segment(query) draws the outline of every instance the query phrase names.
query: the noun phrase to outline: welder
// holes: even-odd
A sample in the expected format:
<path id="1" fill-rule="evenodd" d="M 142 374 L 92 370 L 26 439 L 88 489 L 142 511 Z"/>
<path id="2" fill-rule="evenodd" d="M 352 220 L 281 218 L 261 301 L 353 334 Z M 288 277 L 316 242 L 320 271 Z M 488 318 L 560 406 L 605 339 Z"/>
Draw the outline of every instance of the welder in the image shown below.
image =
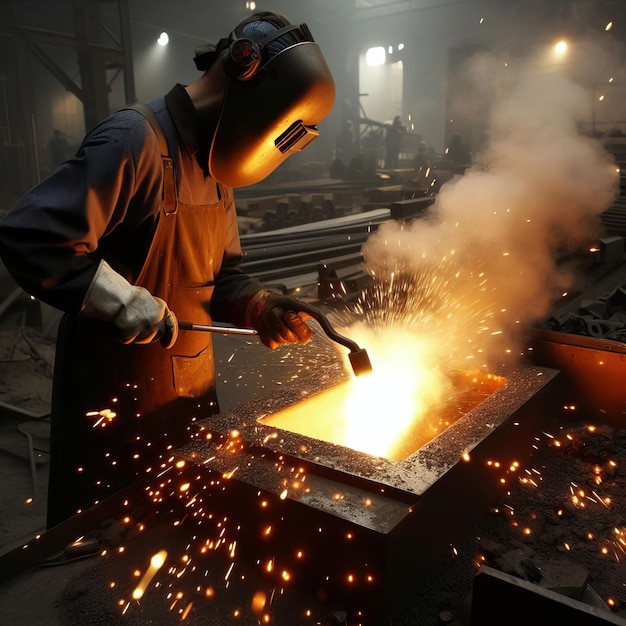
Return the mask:
<path id="1" fill-rule="evenodd" d="M 232 188 L 254 184 L 273 172 L 289 155 L 304 148 L 318 133 L 316 125 L 329 113 L 334 101 L 334 82 L 322 54 L 305 23 L 297 26 L 278 13 L 264 12 L 253 14 L 217 43 L 197 48 L 194 61 L 201 77 L 187 86 L 177 84 L 163 98 L 116 112 L 88 132 L 75 155 L 20 199 L 0 224 L 0 254 L 11 275 L 29 294 L 64 312 L 58 331 L 51 411 L 51 453 L 47 527 L 51 527 L 147 475 L 160 473 L 172 448 L 195 436 L 194 421 L 218 413 L 211 333 L 179 331 L 176 318 L 209 325 L 215 321 L 257 329 L 261 341 L 272 350 L 282 344 L 310 342 L 312 333 L 300 300 L 273 292 L 241 270 L 242 255 Z"/>

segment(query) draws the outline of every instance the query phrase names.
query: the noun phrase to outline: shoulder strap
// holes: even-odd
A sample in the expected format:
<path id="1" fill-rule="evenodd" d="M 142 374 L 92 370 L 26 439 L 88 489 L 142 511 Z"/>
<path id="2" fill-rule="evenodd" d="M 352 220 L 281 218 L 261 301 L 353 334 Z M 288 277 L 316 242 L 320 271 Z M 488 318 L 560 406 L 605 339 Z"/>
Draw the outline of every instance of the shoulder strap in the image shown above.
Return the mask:
<path id="1" fill-rule="evenodd" d="M 165 214 L 168 215 L 176 213 L 178 206 L 175 176 L 173 159 L 170 156 L 168 144 L 160 123 L 153 109 L 144 103 L 135 103 L 124 108 L 135 110 L 142 114 L 148 121 L 156 135 L 160 146 L 161 155 L 163 166 L 163 184 L 162 197 Z"/>

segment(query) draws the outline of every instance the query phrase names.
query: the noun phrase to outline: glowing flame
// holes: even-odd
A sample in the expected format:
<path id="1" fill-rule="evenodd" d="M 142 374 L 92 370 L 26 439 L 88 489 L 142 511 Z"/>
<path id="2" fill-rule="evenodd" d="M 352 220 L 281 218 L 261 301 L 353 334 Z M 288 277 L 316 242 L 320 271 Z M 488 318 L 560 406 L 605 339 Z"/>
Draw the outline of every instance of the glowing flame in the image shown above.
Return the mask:
<path id="1" fill-rule="evenodd" d="M 435 365 L 435 346 L 429 344 L 427 340 L 410 334 L 399 328 L 387 330 L 383 335 L 375 335 L 360 329 L 359 345 L 365 345 L 372 362 L 373 372 L 369 375 L 355 378 L 352 383 L 352 389 L 343 407 L 343 413 L 346 423 L 345 443 L 348 447 L 380 456 L 387 456 L 409 425 L 422 416 L 428 408 L 442 399 L 450 387 L 450 383 Z"/>
<path id="2" fill-rule="evenodd" d="M 501 377 L 458 370 L 444 371 L 439 347 L 433 342 L 412 334 L 396 325 L 377 335 L 374 331 L 356 327 L 350 328 L 352 336 L 359 333 L 358 343 L 367 349 L 374 371 L 366 376 L 353 377 L 350 381 L 311 396 L 295 404 L 259 419 L 261 423 L 393 460 L 404 459 L 430 441 L 491 393 L 507 381 Z M 460 399 L 464 402 L 462 411 L 455 401 Z M 343 495 L 337 494 L 333 498 L 340 501 Z M 288 496 L 286 488 L 280 498 Z"/>

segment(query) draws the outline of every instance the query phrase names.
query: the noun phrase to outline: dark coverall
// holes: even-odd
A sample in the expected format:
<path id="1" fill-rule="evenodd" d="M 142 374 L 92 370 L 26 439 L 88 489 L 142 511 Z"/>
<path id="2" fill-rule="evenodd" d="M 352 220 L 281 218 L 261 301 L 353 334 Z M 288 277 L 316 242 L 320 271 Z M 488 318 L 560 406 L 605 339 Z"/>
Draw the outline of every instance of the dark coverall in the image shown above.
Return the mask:
<path id="1" fill-rule="evenodd" d="M 16 281 L 30 294 L 65 312 L 59 328 L 52 396 L 51 460 L 48 505 L 48 528 L 144 476 L 147 472 L 158 473 L 160 460 L 168 458 L 167 446 L 178 446 L 190 438 L 195 420 L 217 413 L 211 333 L 181 332 L 175 345 L 167 351 L 158 342 L 147 345 L 119 343 L 105 324 L 79 315 L 83 300 L 101 258 L 133 284 L 142 286 L 165 301 L 178 318 L 210 325 L 213 319 L 243 325 L 247 301 L 263 286 L 240 270 L 242 256 L 232 190 L 216 183 L 208 174 L 206 133 L 183 86 L 177 85 L 163 98 L 151 102 L 166 135 L 175 166 L 178 201 L 178 211 L 167 215 L 162 204 L 162 165 L 158 140 L 147 122 L 139 112 L 123 109 L 102 122 L 86 136 L 76 155 L 35 188 L 29 191 L 0 224 L 0 255 Z M 107 408 L 117 415 L 95 425 Z"/>

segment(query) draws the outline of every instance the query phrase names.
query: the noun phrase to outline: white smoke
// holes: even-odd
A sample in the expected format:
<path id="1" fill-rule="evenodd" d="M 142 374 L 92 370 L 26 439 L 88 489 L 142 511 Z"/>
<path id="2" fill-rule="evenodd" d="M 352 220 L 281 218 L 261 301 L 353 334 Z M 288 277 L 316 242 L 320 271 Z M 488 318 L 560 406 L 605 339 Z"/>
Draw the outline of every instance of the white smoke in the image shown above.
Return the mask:
<path id="1" fill-rule="evenodd" d="M 428 219 L 419 219 L 405 225 L 391 221 L 384 224 L 362 247 L 368 270 L 380 280 L 375 306 L 368 314 L 375 327 L 390 321 L 408 331 L 426 335 L 436 341 L 437 351 L 452 360 L 474 358 L 474 365 L 490 366 L 504 356 L 503 352 L 516 353 L 524 330 L 547 314 L 562 291 L 570 286 L 573 278 L 562 259 L 584 249 L 602 233 L 600 215 L 613 203 L 619 186 L 615 164 L 597 141 L 579 133 L 578 121 L 589 116 L 590 94 L 580 86 L 559 75 L 507 67 L 505 78 L 493 68 L 505 66 L 486 55 L 479 55 L 466 70 L 471 93 L 462 94 L 466 104 L 484 112 L 477 103 L 485 93 L 491 98 L 485 146 L 481 153 L 474 156 L 471 168 L 442 187 Z"/>

